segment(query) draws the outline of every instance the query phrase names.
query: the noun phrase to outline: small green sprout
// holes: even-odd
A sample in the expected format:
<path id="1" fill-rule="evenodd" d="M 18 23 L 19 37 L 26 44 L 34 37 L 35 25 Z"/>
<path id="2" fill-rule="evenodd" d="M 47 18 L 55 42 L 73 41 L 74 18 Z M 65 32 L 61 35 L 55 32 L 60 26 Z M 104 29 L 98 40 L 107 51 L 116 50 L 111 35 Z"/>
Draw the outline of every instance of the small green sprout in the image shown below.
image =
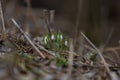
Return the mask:
<path id="1" fill-rule="evenodd" d="M 42 38 L 42 44 L 46 49 L 55 51 L 56 52 L 60 53 L 58 54 L 56 53 L 55 59 L 56 63 L 56 66 L 62 66 L 67 65 L 67 61 L 68 63 L 67 59 L 66 59 L 61 55 L 60 54 L 61 51 L 63 50 L 68 51 L 69 49 L 69 43 L 68 38 L 65 38 L 62 34 L 61 32 L 53 32 L 50 34 L 46 33 Z"/>
<path id="2" fill-rule="evenodd" d="M 53 32 L 51 35 L 47 33 L 46 32 L 46 36 L 45 34 L 42 39 L 42 43 L 45 48 L 49 50 L 59 51 L 60 50 L 69 50 L 69 46 L 68 43 L 69 43 L 67 38 L 63 37 L 62 33 L 60 32 Z M 52 48 L 51 46 L 52 44 Z"/>
<path id="3" fill-rule="evenodd" d="M 61 55 L 57 55 L 55 59 L 56 59 L 56 66 L 63 66 L 67 65 L 67 61 L 68 63 L 67 59 L 64 59 L 66 58 L 59 56 Z"/>

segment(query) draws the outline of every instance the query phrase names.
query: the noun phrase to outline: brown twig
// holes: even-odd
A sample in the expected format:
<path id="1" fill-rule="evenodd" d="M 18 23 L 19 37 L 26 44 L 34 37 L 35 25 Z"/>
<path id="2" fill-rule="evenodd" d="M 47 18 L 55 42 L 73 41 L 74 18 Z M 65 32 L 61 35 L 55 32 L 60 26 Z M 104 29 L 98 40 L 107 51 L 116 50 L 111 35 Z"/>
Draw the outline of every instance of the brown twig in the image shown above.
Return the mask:
<path id="1" fill-rule="evenodd" d="M 80 24 L 81 11 L 83 3 L 83 0 L 76 0 L 78 1 L 77 8 L 76 20 L 75 27 L 76 25 L 74 36 L 74 43 L 75 45 L 73 46 L 77 45 L 75 43 L 76 43 L 80 33 L 79 34 L 80 30 L 79 28 Z"/>
<path id="2" fill-rule="evenodd" d="M 116 50 L 120 50 L 120 46 L 116 46 L 118 47 L 112 47 L 105 49 L 105 51 L 109 51 Z"/>
<path id="3" fill-rule="evenodd" d="M 14 19 L 13 18 L 11 19 L 14 24 L 20 31 L 25 37 L 29 42 L 36 51 L 40 54 L 42 58 L 46 58 L 45 57 L 42 53 L 33 43 L 26 34 L 20 27 Z"/>
<path id="4" fill-rule="evenodd" d="M 53 56 L 54 56 L 56 55 L 50 52 L 46 49 L 40 45 L 37 44 L 37 43 L 33 43 L 42 50 L 48 53 Z"/>
<path id="5" fill-rule="evenodd" d="M 79 34 L 79 26 L 81 14 L 82 4 L 83 4 L 83 0 L 78 0 L 78 5 L 77 6 L 78 10 L 77 10 L 76 23 L 76 27 L 75 36 L 77 37 Z"/>
<path id="6" fill-rule="evenodd" d="M 83 64 L 82 65 L 78 65 L 79 67 L 83 67 L 96 68 L 104 68 L 104 65 L 89 65 L 85 64 L 87 65 Z M 119 69 L 120 69 L 120 66 L 108 65 L 109 68 L 114 69 L 112 68 Z"/>
<path id="7" fill-rule="evenodd" d="M 52 36 L 52 31 L 51 30 L 52 24 L 50 22 L 49 16 L 50 17 L 48 10 L 44 10 L 45 23 L 50 37 L 50 47 L 53 48 L 51 36 Z M 53 14 L 52 13 L 52 15 L 53 15 Z M 52 16 L 51 15 L 51 17 L 52 17 Z M 52 21 L 51 20 L 51 22 L 52 22 Z"/>
<path id="8" fill-rule="evenodd" d="M 37 24 L 39 23 L 37 23 L 35 15 L 33 11 L 32 12 L 31 0 L 25 0 L 27 5 L 27 9 L 26 16 L 27 16 L 26 20 L 27 25 L 28 23 L 27 21 L 30 19 L 28 19 L 29 15 L 31 19 L 32 19 L 33 23 L 37 29 L 36 28 L 36 33 L 40 32 L 37 30 L 40 30 L 40 25 Z M 29 28 L 28 24 L 27 27 L 28 33 L 30 32 Z M 35 36 L 37 35 L 39 34 L 35 34 Z"/>
<path id="9" fill-rule="evenodd" d="M 113 49 L 108 50 L 114 53 L 116 57 L 117 60 L 120 61 L 120 58 L 118 54 L 117 50 L 116 50 L 112 48 Z M 107 52 L 107 51 L 106 50 L 106 52 Z"/>
<path id="10" fill-rule="evenodd" d="M 74 52 L 73 43 L 73 42 L 74 41 L 70 40 L 70 45 L 69 43 L 70 47 L 70 51 L 69 49 L 70 52 L 69 52 L 68 65 L 68 72 L 65 80 L 69 80 L 71 76 L 73 68 L 73 63 L 74 55 L 73 50 Z"/>
<path id="11" fill-rule="evenodd" d="M 89 43 L 98 53 L 98 55 L 99 55 L 101 59 L 103 64 L 104 64 L 105 70 L 106 68 L 108 75 L 109 73 L 109 75 L 112 80 L 112 75 L 107 63 L 104 58 L 101 52 L 104 50 L 102 48 L 101 51 L 88 39 L 85 35 L 85 34 L 81 32 L 82 35 Z"/>
<path id="12" fill-rule="evenodd" d="M 3 30 L 4 33 L 6 29 L 5 28 L 5 24 L 3 12 L 2 7 L 1 0 L 0 1 L 0 11 L 2 24 Z"/>
<path id="13" fill-rule="evenodd" d="M 57 29 L 55 25 L 54 27 L 54 20 L 55 14 L 55 10 L 50 10 L 49 13 L 50 13 L 49 18 L 50 16 L 49 20 L 51 25 L 51 28 L 55 28 L 56 31 Z"/>

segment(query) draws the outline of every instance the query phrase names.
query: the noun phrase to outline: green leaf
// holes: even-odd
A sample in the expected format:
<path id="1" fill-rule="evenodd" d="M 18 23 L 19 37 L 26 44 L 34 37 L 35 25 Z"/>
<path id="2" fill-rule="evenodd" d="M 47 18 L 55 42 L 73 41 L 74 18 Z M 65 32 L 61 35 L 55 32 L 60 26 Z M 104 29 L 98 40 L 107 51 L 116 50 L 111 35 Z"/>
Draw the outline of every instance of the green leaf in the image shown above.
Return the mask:
<path id="1" fill-rule="evenodd" d="M 64 58 L 59 55 L 57 55 L 56 58 L 56 66 L 62 66 L 67 65 L 67 63 L 68 61 Z"/>

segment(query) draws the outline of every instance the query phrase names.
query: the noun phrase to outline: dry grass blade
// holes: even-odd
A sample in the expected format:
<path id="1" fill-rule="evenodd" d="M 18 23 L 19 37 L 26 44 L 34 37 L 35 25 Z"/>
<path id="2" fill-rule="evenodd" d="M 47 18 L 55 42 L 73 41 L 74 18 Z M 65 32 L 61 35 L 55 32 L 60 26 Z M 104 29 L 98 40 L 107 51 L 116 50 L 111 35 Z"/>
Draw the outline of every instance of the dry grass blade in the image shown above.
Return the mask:
<path id="1" fill-rule="evenodd" d="M 55 56 L 55 54 L 53 54 L 46 49 L 40 45 L 37 44 L 37 43 L 33 43 L 41 49 L 53 56 Z"/>
<path id="2" fill-rule="evenodd" d="M 11 19 L 14 24 L 20 31 L 25 37 L 29 42 L 36 51 L 40 54 L 42 58 L 46 58 L 45 57 L 42 53 L 34 44 L 29 38 L 26 34 L 20 27 L 14 19 Z"/>
<path id="3" fill-rule="evenodd" d="M 99 55 L 101 59 L 103 64 L 104 64 L 105 68 L 107 71 L 111 79 L 112 79 L 112 75 L 107 63 L 104 58 L 103 55 L 102 55 L 100 50 L 87 38 L 84 33 L 81 32 L 82 35 L 90 44 L 98 53 L 98 55 Z"/>
<path id="4" fill-rule="evenodd" d="M 83 0 L 78 0 L 78 7 L 77 5 L 78 10 L 76 18 L 76 27 L 75 31 L 76 29 L 75 34 L 75 39 L 79 34 L 79 24 L 81 15 L 81 11 L 83 2 Z"/>
<path id="5" fill-rule="evenodd" d="M 55 10 L 50 10 L 50 23 L 52 26 L 53 28 L 54 24 L 54 20 L 55 14 Z M 56 27 L 55 28 L 56 30 Z"/>
<path id="6" fill-rule="evenodd" d="M 5 24 L 3 12 L 2 7 L 1 0 L 0 3 L 0 11 L 2 24 L 3 30 L 4 33 L 6 29 L 5 28 Z"/>
<path id="7" fill-rule="evenodd" d="M 69 80 L 71 76 L 73 68 L 73 60 L 74 56 L 73 52 L 74 50 L 73 46 L 73 42 L 74 41 L 70 40 L 70 49 L 68 61 L 68 70 L 67 75 L 65 80 Z"/>
<path id="8" fill-rule="evenodd" d="M 27 26 L 26 31 L 28 31 L 29 34 L 30 31 L 28 23 L 29 25 L 29 19 L 31 19 L 32 20 L 34 25 L 35 25 L 36 28 L 40 27 L 39 26 L 36 20 L 37 20 L 34 13 L 32 12 L 31 1 L 32 0 L 25 0 L 26 4 L 27 4 L 27 8 L 26 15 L 27 16 L 26 21 L 27 25 L 25 26 Z M 38 30 L 40 29 L 35 29 Z M 30 16 L 30 17 L 29 18 L 29 16 Z M 36 32 L 37 32 L 37 31 L 36 30 Z"/>

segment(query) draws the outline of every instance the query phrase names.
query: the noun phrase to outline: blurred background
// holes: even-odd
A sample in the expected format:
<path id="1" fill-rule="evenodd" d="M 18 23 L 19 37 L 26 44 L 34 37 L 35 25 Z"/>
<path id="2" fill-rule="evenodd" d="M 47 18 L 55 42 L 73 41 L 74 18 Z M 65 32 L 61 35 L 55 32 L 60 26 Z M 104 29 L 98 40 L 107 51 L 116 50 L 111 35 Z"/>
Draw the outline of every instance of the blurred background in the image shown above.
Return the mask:
<path id="1" fill-rule="evenodd" d="M 13 27 L 13 25 L 11 22 L 11 18 L 15 18 L 20 25 L 21 25 L 23 29 L 28 30 L 33 36 L 37 36 L 41 34 L 44 34 L 47 30 L 44 24 L 43 14 L 42 14 L 44 9 L 50 10 L 54 10 L 55 12 L 54 23 L 53 21 L 54 26 L 51 27 L 56 31 L 60 31 L 63 32 L 64 35 L 72 38 L 77 37 L 79 37 L 80 33 L 80 31 L 83 31 L 92 42 L 99 45 L 100 44 L 104 44 L 110 35 L 109 44 L 110 46 L 114 46 L 119 45 L 119 43 L 120 35 L 119 37 L 120 31 L 120 23 L 119 25 L 120 17 L 120 0 L 1 0 L 4 13 L 5 22 L 7 27 Z"/>

